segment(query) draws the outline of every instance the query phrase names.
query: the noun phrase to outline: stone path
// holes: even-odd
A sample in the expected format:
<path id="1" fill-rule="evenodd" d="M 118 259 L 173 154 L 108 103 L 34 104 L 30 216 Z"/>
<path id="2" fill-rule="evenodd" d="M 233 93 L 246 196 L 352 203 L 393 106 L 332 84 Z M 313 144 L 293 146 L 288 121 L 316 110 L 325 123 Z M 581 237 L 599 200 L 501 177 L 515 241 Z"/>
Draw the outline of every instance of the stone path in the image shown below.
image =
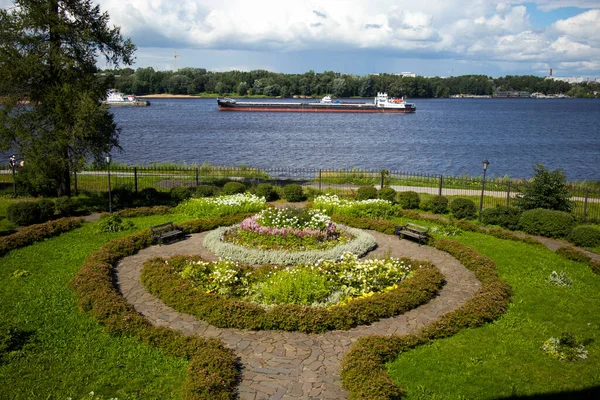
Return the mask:
<path id="1" fill-rule="evenodd" d="M 367 257 L 380 257 L 390 251 L 392 256 L 432 261 L 443 273 L 447 282 L 438 296 L 428 303 L 397 317 L 385 319 L 367 326 L 360 326 L 348 331 L 333 331 L 321 334 L 310 334 L 276 331 L 253 331 L 217 328 L 188 315 L 177 312 L 147 292 L 140 281 L 141 270 L 145 260 L 158 256 L 169 257 L 178 254 L 198 254 L 207 259 L 217 259 L 201 245 L 206 233 L 192 235 L 185 240 L 167 245 L 150 247 L 120 261 L 116 270 L 117 284 L 124 297 L 153 324 L 173 328 L 188 334 L 219 338 L 240 357 L 243 366 L 242 381 L 239 387 L 239 397 L 244 400 L 281 399 L 345 399 L 346 395 L 341 386 L 340 373 L 340 363 L 343 355 L 358 338 L 365 335 L 382 335 L 405 334 L 414 332 L 433 322 L 443 314 L 460 306 L 479 289 L 480 283 L 473 274 L 447 253 L 406 240 L 401 240 L 394 236 L 371 232 L 379 244 Z"/>

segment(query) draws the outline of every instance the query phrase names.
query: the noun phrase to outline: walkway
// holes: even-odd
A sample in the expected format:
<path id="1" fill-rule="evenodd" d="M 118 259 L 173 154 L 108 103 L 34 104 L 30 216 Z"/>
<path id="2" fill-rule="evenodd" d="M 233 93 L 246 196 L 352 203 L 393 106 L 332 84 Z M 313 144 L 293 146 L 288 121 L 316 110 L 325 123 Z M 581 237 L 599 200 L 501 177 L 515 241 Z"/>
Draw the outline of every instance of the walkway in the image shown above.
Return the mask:
<path id="1" fill-rule="evenodd" d="M 346 395 L 341 386 L 340 363 L 343 356 L 357 338 L 367 335 L 401 335 L 414 332 L 432 323 L 445 313 L 459 307 L 479 289 L 480 283 L 473 274 L 448 254 L 427 246 L 419 247 L 416 243 L 371 231 L 379 246 L 367 257 L 381 257 L 389 251 L 393 257 L 408 257 L 433 262 L 445 276 L 447 282 L 438 296 L 428 303 L 397 317 L 385 319 L 368 326 L 360 326 L 348 331 L 333 331 L 321 334 L 310 334 L 276 331 L 253 331 L 217 328 L 188 315 L 177 312 L 147 292 L 140 281 L 141 270 L 145 260 L 158 256 L 169 257 L 178 254 L 198 254 L 207 259 L 216 260 L 215 256 L 206 250 L 201 243 L 206 233 L 192 235 L 185 240 L 168 245 L 150 247 L 122 260 L 117 266 L 116 273 L 117 284 L 126 299 L 153 324 L 173 328 L 188 334 L 219 338 L 240 357 L 243 366 L 242 381 L 239 387 L 240 400 L 281 399 L 345 399 Z"/>

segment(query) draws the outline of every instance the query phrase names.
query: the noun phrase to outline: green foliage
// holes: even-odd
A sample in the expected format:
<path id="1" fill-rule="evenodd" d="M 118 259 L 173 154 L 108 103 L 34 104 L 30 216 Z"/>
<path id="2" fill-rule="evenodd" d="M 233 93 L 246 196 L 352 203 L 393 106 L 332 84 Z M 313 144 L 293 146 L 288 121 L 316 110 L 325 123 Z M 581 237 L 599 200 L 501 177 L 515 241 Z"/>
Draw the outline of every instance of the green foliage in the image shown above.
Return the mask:
<path id="1" fill-rule="evenodd" d="M 393 189 L 389 187 L 384 187 L 378 191 L 378 198 L 381 199 L 389 201 L 391 203 L 395 203 L 396 201 L 396 191 Z"/>
<path id="2" fill-rule="evenodd" d="M 458 219 L 473 219 L 476 215 L 476 206 L 474 202 L 470 199 L 458 198 L 454 198 L 450 204 L 450 209 L 454 217 Z"/>
<path id="3" fill-rule="evenodd" d="M 593 226 L 587 225 L 582 225 L 574 227 L 568 238 L 569 242 L 581 247 L 595 247 L 600 245 L 600 229 Z"/>
<path id="4" fill-rule="evenodd" d="M 362 200 L 374 199 L 378 198 L 378 194 L 376 188 L 372 186 L 362 186 L 358 188 L 357 193 L 357 200 L 361 201 Z"/>
<path id="5" fill-rule="evenodd" d="M 295 184 L 288 184 L 283 187 L 283 196 L 287 201 L 292 202 L 303 202 L 306 198 L 303 192 L 302 186 Z"/>
<path id="6" fill-rule="evenodd" d="M 135 199 L 135 203 L 140 203 L 146 206 L 151 206 L 156 204 L 160 202 L 160 194 L 156 188 L 151 187 L 147 187 L 139 191 L 136 196 L 133 192 L 132 195 Z"/>
<path id="7" fill-rule="evenodd" d="M 555 251 L 556 253 L 570 260 L 579 262 L 590 263 L 592 259 L 588 255 L 574 247 L 570 246 L 561 247 Z"/>
<path id="8" fill-rule="evenodd" d="M 279 198 L 279 194 L 275 188 L 275 187 L 269 184 L 261 183 L 263 184 L 258 184 L 254 189 L 254 194 L 255 194 L 260 197 L 265 197 L 266 201 L 268 202 L 276 200 Z"/>
<path id="9" fill-rule="evenodd" d="M 196 189 L 196 196 L 199 197 L 209 197 L 213 196 L 216 192 L 216 188 L 214 186 L 210 185 L 199 185 Z"/>
<path id="10" fill-rule="evenodd" d="M 566 212 L 538 208 L 536 209 L 524 211 L 519 221 L 519 229 L 530 234 L 556 238 L 560 238 L 568 236 L 571 231 L 575 221 L 574 217 L 570 214 Z"/>
<path id="11" fill-rule="evenodd" d="M 331 284 L 325 276 L 316 274 L 305 268 L 297 268 L 293 274 L 286 271 L 279 271 L 270 276 L 266 281 L 257 288 L 255 299 L 256 302 L 268 305 L 279 305 L 283 304 L 304 305 L 309 306 L 315 303 L 323 303 L 331 293 Z"/>
<path id="12" fill-rule="evenodd" d="M 13 203 L 8 206 L 7 211 L 6 218 L 11 222 L 19 226 L 26 226 L 39 223 L 41 222 L 39 204 L 36 202 L 27 201 L 25 202 L 21 202 Z"/>
<path id="13" fill-rule="evenodd" d="M 266 207 L 265 200 L 254 195 L 245 193 L 246 194 L 240 194 L 225 196 L 201 198 L 192 198 L 181 203 L 173 209 L 173 211 L 197 218 L 204 217 L 216 217 L 241 213 L 260 211 Z"/>
<path id="14" fill-rule="evenodd" d="M 246 187 L 243 183 L 235 181 L 231 181 L 233 182 L 228 182 L 224 184 L 222 191 L 223 195 L 231 195 L 236 194 L 243 193 L 246 191 Z"/>
<path id="15" fill-rule="evenodd" d="M 171 189 L 169 194 L 172 201 L 173 201 L 177 204 L 190 198 L 191 198 L 193 193 L 191 188 L 186 186 L 176 186 Z"/>
<path id="16" fill-rule="evenodd" d="M 71 216 L 75 214 L 78 208 L 78 202 L 74 199 L 67 196 L 63 196 L 56 199 L 55 204 L 56 208 L 56 212 L 61 216 L 66 217 Z"/>
<path id="17" fill-rule="evenodd" d="M 111 214 L 109 215 L 103 215 L 97 224 L 97 230 L 100 232 L 116 232 L 129 230 L 134 228 L 134 223 L 128 220 L 124 222 L 121 217 L 117 214 Z"/>
<path id="18" fill-rule="evenodd" d="M 534 168 L 534 175 L 532 179 L 517 197 L 514 203 L 516 206 L 524 210 L 529 210 L 539 208 L 568 212 L 572 210 L 574 205 L 570 198 L 568 189 L 566 176 L 563 171 L 559 169 L 551 172 L 539 162 Z"/>
<path id="19" fill-rule="evenodd" d="M 447 197 L 436 195 L 431 198 L 428 202 L 426 208 L 436 214 L 442 214 L 446 213 L 448 209 L 448 205 L 449 201 Z"/>
<path id="20" fill-rule="evenodd" d="M 571 361 L 583 360 L 587 359 L 588 353 L 583 344 L 578 340 L 575 337 L 571 332 L 562 332 L 559 338 L 552 337 L 545 341 L 542 347 L 543 351 L 547 354 L 562 361 L 573 362 Z"/>
<path id="21" fill-rule="evenodd" d="M 420 204 L 420 197 L 418 193 L 413 191 L 407 191 L 398 193 L 398 202 L 403 209 L 418 209 Z"/>
<path id="22" fill-rule="evenodd" d="M 40 222 L 44 222 L 54 218 L 55 212 L 56 207 L 54 201 L 47 199 L 41 199 L 37 202 L 40 212 Z"/>
<path id="23" fill-rule="evenodd" d="M 519 208 L 514 207 L 502 206 L 497 206 L 493 208 L 484 209 L 482 213 L 482 222 L 487 225 L 498 225 L 504 228 L 512 230 L 516 230 L 518 227 L 518 223 L 521 216 L 522 212 Z"/>
<path id="24" fill-rule="evenodd" d="M 112 189 L 111 192 L 113 208 L 129 208 L 133 206 L 136 199 L 136 195 L 131 185 L 119 185 Z"/>

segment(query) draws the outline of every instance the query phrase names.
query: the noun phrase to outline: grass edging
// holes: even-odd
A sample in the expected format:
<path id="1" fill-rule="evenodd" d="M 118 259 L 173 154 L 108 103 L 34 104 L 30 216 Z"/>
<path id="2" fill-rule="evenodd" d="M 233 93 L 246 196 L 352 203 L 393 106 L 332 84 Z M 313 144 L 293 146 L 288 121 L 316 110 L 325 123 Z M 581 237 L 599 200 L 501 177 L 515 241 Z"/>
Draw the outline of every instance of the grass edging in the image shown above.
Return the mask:
<path id="1" fill-rule="evenodd" d="M 296 331 L 307 333 L 319 333 L 330 330 L 346 330 L 359 325 L 369 324 L 378 320 L 400 314 L 427 302 L 437 294 L 444 282 L 444 278 L 440 271 L 430 263 L 406 259 L 406 263 L 419 264 L 423 267 L 415 269 L 412 277 L 401 281 L 396 289 L 370 297 L 356 299 L 346 305 L 328 308 L 322 307 L 308 307 L 296 305 L 281 305 L 266 309 L 254 303 L 232 299 L 214 294 L 208 294 L 194 288 L 191 283 L 179 277 L 176 272 L 167 267 L 163 258 L 156 258 L 146 262 L 142 271 L 142 280 L 148 291 L 179 312 L 190 314 L 220 328 L 233 328 L 253 330 L 273 330 Z"/>
<path id="2" fill-rule="evenodd" d="M 183 398 L 187 400 L 220 399 L 236 399 L 236 388 L 238 377 L 238 370 L 234 353 L 224 347 L 221 341 L 214 339 L 205 339 L 195 336 L 186 336 L 182 333 L 167 328 L 154 326 L 149 322 L 128 303 L 114 286 L 113 275 L 116 264 L 121 258 L 132 255 L 152 244 L 151 233 L 149 228 L 129 236 L 109 242 L 86 258 L 82 267 L 71 280 L 70 285 L 76 292 L 80 309 L 101 323 L 111 334 L 128 334 L 146 344 L 157 347 L 170 356 L 182 357 L 190 361 L 183 390 Z M 237 223 L 246 218 L 248 213 L 220 218 L 204 219 L 182 223 L 187 232 L 195 233 Z"/>
<path id="3" fill-rule="evenodd" d="M 16 249 L 27 246 L 43 239 L 50 238 L 80 227 L 84 222 L 83 218 L 66 217 L 55 220 L 52 220 L 44 223 L 27 226 L 22 228 L 17 232 L 4 237 L 0 241 L 0 256 L 3 256 L 10 251 Z"/>
<path id="4" fill-rule="evenodd" d="M 448 253 L 459 260 L 463 265 L 473 272 L 482 285 L 476 294 L 459 308 L 445 314 L 435 322 L 416 334 L 401 336 L 371 336 L 360 338 L 344 356 L 342 363 L 342 384 L 349 393 L 350 399 L 390 399 L 400 396 L 403 392 L 402 388 L 395 384 L 388 373 L 385 364 L 393 360 L 401 353 L 436 339 L 452 336 L 464 328 L 480 326 L 494 320 L 504 313 L 509 302 L 511 291 L 509 285 L 498 276 L 494 262 L 462 243 L 447 239 L 432 240 L 433 247 Z"/>

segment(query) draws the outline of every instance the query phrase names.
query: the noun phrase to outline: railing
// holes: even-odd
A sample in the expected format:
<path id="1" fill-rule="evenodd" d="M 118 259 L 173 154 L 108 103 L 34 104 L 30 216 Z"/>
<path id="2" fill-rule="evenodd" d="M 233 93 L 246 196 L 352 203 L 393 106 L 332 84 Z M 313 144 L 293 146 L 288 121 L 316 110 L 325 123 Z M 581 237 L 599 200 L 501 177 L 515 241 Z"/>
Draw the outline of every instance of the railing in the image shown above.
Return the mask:
<path id="1" fill-rule="evenodd" d="M 436 195 L 441 195 L 451 198 L 456 197 L 469 198 L 479 205 L 481 195 L 483 190 L 483 207 L 488 208 L 500 205 L 512 205 L 517 195 L 521 192 L 526 182 L 505 179 L 487 178 L 484 186 L 482 177 L 432 175 L 399 171 L 354 169 L 350 170 L 316 169 L 270 168 L 204 166 L 176 167 L 150 166 L 140 167 L 110 166 L 111 188 L 126 188 L 138 192 L 146 188 L 154 188 L 160 191 L 168 191 L 175 186 L 185 186 L 196 187 L 200 185 L 220 183 L 226 180 L 237 180 L 255 183 L 269 183 L 274 185 L 283 186 L 289 183 L 297 183 L 309 190 L 324 192 L 354 193 L 361 186 L 370 185 L 378 187 L 388 186 L 397 191 L 414 191 L 419 193 L 423 199 Z M 591 222 L 600 222 L 600 191 L 576 185 L 568 185 L 575 206 L 572 212 L 579 219 Z M 81 171 L 73 174 L 72 186 L 73 192 L 108 192 L 107 169 Z M 0 184 L 12 185 L 13 181 L 10 169 L 0 170 Z"/>

